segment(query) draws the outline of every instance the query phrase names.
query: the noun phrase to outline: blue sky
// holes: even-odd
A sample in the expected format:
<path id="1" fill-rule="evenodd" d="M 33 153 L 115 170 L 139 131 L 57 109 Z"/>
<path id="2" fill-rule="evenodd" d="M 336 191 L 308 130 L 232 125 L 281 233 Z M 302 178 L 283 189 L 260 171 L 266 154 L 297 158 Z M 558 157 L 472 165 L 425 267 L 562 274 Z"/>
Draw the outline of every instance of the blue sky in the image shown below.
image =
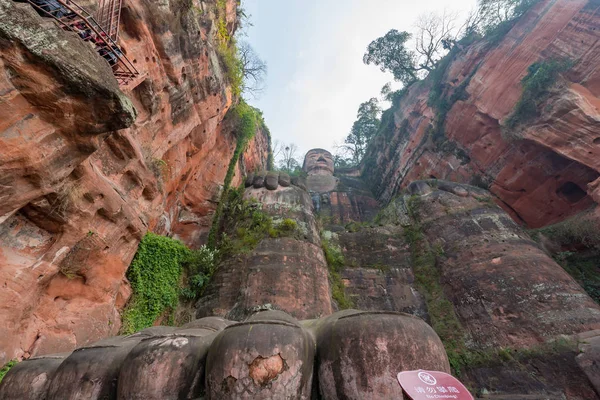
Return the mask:
<path id="1" fill-rule="evenodd" d="M 333 150 L 334 143 L 342 143 L 356 117 L 358 105 L 372 97 L 378 97 L 381 87 L 392 80 L 391 74 L 381 72 L 376 66 L 363 64 L 362 57 L 369 43 L 392 29 L 411 31 L 415 20 L 423 12 L 449 10 L 466 11 L 474 7 L 476 0 L 457 0 L 453 1 L 431 0 L 408 1 L 392 0 L 242 0 L 242 6 L 251 19 L 253 26 L 246 29 L 246 38 L 268 66 L 267 86 L 259 100 L 249 99 L 250 103 L 262 110 L 274 140 L 298 145 L 300 158 L 309 149 L 317 147 Z"/>

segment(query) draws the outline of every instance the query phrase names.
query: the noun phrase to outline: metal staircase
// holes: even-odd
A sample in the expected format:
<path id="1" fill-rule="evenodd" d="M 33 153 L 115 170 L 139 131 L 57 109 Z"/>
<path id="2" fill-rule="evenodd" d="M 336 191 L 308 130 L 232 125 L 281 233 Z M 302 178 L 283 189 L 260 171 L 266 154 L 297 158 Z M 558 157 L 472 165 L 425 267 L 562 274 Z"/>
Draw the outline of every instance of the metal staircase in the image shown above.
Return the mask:
<path id="1" fill-rule="evenodd" d="M 119 32 L 120 12 L 122 4 L 122 0 L 99 0 L 99 8 L 97 14 L 97 19 L 102 27 L 104 27 L 110 38 L 116 42 L 118 41 Z"/>
<path id="2" fill-rule="evenodd" d="M 141 75 L 135 67 L 125 55 L 117 43 L 119 30 L 120 11 L 122 0 L 101 0 L 101 5 L 98 11 L 98 17 L 105 23 L 100 23 L 86 10 L 72 0 L 15 0 L 29 3 L 41 16 L 53 19 L 62 29 L 75 32 L 79 35 L 80 39 L 88 43 L 108 62 L 119 85 L 127 85 Z"/>

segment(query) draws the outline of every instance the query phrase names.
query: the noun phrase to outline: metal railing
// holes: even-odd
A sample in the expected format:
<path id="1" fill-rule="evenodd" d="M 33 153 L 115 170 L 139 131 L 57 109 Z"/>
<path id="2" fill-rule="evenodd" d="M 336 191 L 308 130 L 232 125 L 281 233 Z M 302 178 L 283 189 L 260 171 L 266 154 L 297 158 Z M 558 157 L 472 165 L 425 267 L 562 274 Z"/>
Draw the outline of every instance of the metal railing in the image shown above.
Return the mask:
<path id="1" fill-rule="evenodd" d="M 122 0 L 99 0 L 99 8 L 96 15 L 102 27 L 104 27 L 109 35 L 114 41 L 118 41 L 119 31 L 120 16 L 120 12 L 122 4 Z"/>
<path id="2" fill-rule="evenodd" d="M 118 34 L 118 24 L 120 12 L 121 0 L 112 0 L 119 3 L 117 10 L 118 15 L 116 19 L 112 13 L 109 19 L 113 25 L 116 24 L 116 28 L 113 27 L 113 38 L 97 21 L 89 12 L 72 0 L 24 0 L 28 3 L 42 16 L 51 18 L 59 24 L 63 29 L 76 32 L 82 40 L 93 43 L 96 51 L 108 62 L 112 69 L 114 75 L 120 85 L 125 85 L 132 81 L 139 76 L 139 72 L 122 51 L 116 41 Z"/>

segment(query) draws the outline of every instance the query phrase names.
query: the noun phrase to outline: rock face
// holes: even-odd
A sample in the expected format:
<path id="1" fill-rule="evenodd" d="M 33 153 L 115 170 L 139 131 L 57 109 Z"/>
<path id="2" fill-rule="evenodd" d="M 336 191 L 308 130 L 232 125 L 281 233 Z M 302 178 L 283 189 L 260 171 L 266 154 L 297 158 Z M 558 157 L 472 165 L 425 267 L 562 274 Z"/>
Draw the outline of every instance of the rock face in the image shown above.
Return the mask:
<path id="1" fill-rule="evenodd" d="M 197 304 L 198 317 L 213 315 L 225 316 L 230 319 L 241 320 L 259 309 L 276 309 L 284 311 L 299 319 L 309 319 L 331 314 L 332 308 L 327 266 L 320 242 L 315 216 L 312 211 L 312 203 L 307 192 L 294 185 L 286 187 L 280 186 L 273 190 L 268 188 L 262 174 L 258 172 L 253 179 L 253 186 L 245 190 L 244 198 L 257 200 L 261 209 L 274 220 L 274 224 L 291 223 L 294 227 L 286 237 L 264 237 L 255 247 L 245 254 L 235 255 L 225 260 L 218 268 L 203 296 Z M 229 218 L 239 218 L 233 215 Z M 266 186 L 257 188 L 261 184 Z"/>
<path id="2" fill-rule="evenodd" d="M 467 341 L 481 348 L 500 347 L 518 348 L 532 345 L 560 335 L 571 335 L 600 328 L 600 308 L 583 290 L 566 271 L 553 260 L 503 211 L 494 204 L 488 194 L 479 188 L 442 181 L 420 181 L 411 183 L 408 188 L 413 195 L 410 200 L 410 206 L 414 211 L 419 224 L 430 245 L 438 251 L 438 264 L 445 293 L 453 305 L 459 319 L 466 331 Z"/>
<path id="3" fill-rule="evenodd" d="M 596 62 L 600 49 L 597 45 L 600 12 L 596 1 L 559 1 L 543 0 L 527 12 L 499 42 L 492 44 L 482 41 L 455 50 L 447 67 L 424 81 L 413 85 L 384 118 L 384 129 L 368 150 L 364 166 L 365 181 L 370 182 L 377 198 L 385 204 L 413 180 L 433 178 L 486 185 L 511 215 L 532 227 L 538 227 L 562 220 L 593 205 L 599 198 L 597 181 L 600 171 L 600 148 L 598 144 L 600 77 Z M 521 80 L 527 73 L 528 68 L 534 62 L 566 58 L 575 63 L 562 78 L 562 83 L 540 107 L 541 115 L 518 134 L 522 139 L 511 140 L 502 134 L 502 126 L 522 94 Z M 441 121 L 437 120 L 442 113 L 434 104 L 446 101 L 449 110 Z"/>
<path id="4" fill-rule="evenodd" d="M 377 314 L 348 310 L 323 319 L 299 322 L 281 311 L 265 311 L 254 314 L 243 322 L 237 323 L 211 318 L 196 320 L 193 328 L 155 327 L 127 337 L 117 337 L 77 350 L 67 357 L 33 359 L 22 362 L 10 370 L 0 385 L 0 396 L 4 399 L 60 398 L 65 399 L 171 399 L 192 398 L 223 399 L 310 399 L 320 395 L 324 399 L 337 399 L 346 394 L 348 398 L 375 399 L 387 398 L 404 399 L 400 387 L 394 380 L 397 372 L 412 369 L 433 369 L 449 371 L 449 364 L 440 340 L 430 327 L 418 318 L 396 313 Z M 50 382 L 50 389 L 40 384 L 35 397 L 26 391 L 34 376 L 45 377 L 38 382 Z M 358 377 L 355 381 L 345 380 L 344 373 Z M 340 357 L 344 360 L 341 364 L 334 361 Z M 379 349 L 379 357 L 372 356 Z"/>
<path id="5" fill-rule="evenodd" d="M 306 187 L 311 195 L 316 213 L 326 220 L 326 225 L 344 225 L 350 222 L 363 222 L 372 220 L 379 209 L 378 203 L 373 196 L 368 188 L 360 178 L 360 172 L 356 169 L 346 169 L 339 171 L 334 170 L 333 157 L 329 151 L 322 149 L 312 149 L 307 152 L 303 165 L 303 171 L 307 174 Z"/>
<path id="6" fill-rule="evenodd" d="M 222 122 L 231 104 L 231 94 L 216 51 L 216 1 L 203 2 L 198 8 L 182 1 L 160 2 L 137 0 L 125 2 L 121 17 L 121 40 L 124 49 L 142 76 L 130 86 L 119 88 L 106 62 L 74 34 L 66 32 L 38 16 L 27 3 L 0 0 L 0 10 L 0 150 L 0 280 L 4 288 L 0 294 L 0 319 L 6 322 L 0 328 L 0 365 L 11 359 L 70 350 L 119 332 L 120 312 L 131 292 L 124 275 L 142 237 L 148 229 L 176 237 L 195 247 L 206 234 L 236 140 L 227 123 Z M 265 168 L 269 136 L 258 131 L 237 168 L 234 184 L 238 183 L 243 170 Z M 230 33 L 236 28 L 236 2 L 227 0 L 222 16 Z"/>
<path id="7" fill-rule="evenodd" d="M 357 312 L 353 310 L 347 310 L 311 324 L 316 332 L 318 357 L 318 380 L 320 392 L 323 399 L 332 400 L 343 398 L 376 400 L 377 399 L 404 399 L 402 390 L 396 379 L 396 371 L 424 369 L 449 372 L 450 367 L 446 359 L 438 355 L 446 351 L 432 328 L 418 318 L 404 314 L 402 324 L 398 323 L 400 319 L 398 313 L 368 312 Z"/>
<path id="8" fill-rule="evenodd" d="M 380 311 L 396 311 L 408 313 L 428 320 L 426 303 L 416 287 L 412 265 L 411 250 L 405 238 L 404 229 L 400 226 L 387 225 L 374 227 L 357 227 L 355 232 L 339 231 L 332 235 L 332 241 L 338 245 L 344 258 L 344 267 L 341 274 L 346 294 L 356 308 L 363 310 Z M 351 225 L 350 229 L 355 230 Z"/>

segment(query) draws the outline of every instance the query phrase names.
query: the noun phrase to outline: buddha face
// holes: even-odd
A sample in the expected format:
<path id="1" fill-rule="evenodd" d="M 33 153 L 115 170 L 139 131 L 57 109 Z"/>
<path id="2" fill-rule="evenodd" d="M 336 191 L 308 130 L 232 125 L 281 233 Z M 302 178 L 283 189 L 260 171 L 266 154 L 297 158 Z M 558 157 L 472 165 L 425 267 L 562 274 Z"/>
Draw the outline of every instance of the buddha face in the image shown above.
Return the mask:
<path id="1" fill-rule="evenodd" d="M 333 175 L 334 171 L 334 167 L 333 158 L 330 152 L 322 149 L 312 149 L 307 152 L 304 162 L 303 169 L 308 175 Z"/>

